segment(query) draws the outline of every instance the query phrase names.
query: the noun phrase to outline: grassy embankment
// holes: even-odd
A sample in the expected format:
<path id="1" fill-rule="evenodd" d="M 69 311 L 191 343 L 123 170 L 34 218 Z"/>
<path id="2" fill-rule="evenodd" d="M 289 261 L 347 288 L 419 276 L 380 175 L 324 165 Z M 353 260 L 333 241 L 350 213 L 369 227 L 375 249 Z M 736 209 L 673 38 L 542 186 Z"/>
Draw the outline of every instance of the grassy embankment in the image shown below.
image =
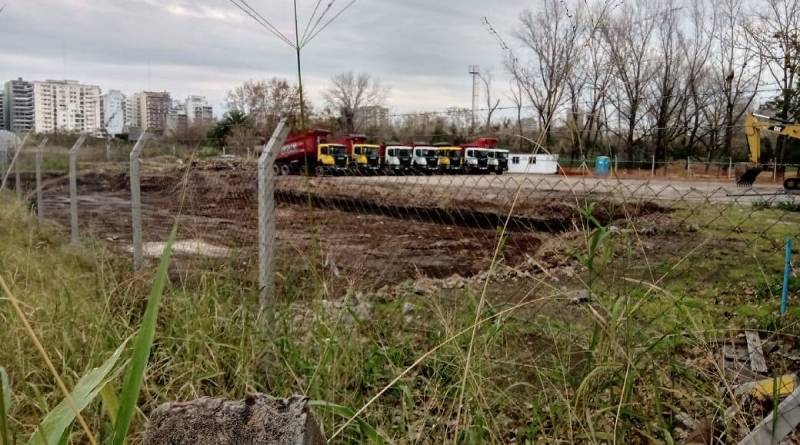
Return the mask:
<path id="1" fill-rule="evenodd" d="M 762 338 L 795 341 L 797 309 L 786 319 L 776 318 L 776 287 L 783 253 L 771 242 L 746 243 L 747 235 L 722 226 L 679 236 L 662 250 L 630 227 L 595 229 L 564 250 L 578 274 L 560 284 L 542 274 L 512 285 L 524 295 L 510 303 L 495 291 L 490 294 L 474 339 L 471 327 L 483 288 L 474 282 L 465 289 L 424 296 L 405 291 L 393 298 L 367 295 L 357 306 L 351 289 L 333 287 L 313 251 L 302 269 L 283 271 L 275 332 L 268 332 L 257 317 L 256 288 L 220 266 L 198 271 L 190 277 L 174 276 L 163 297 L 154 343 L 132 430 L 135 438 L 142 430 L 145 416 L 160 402 L 201 396 L 240 397 L 255 390 L 281 396 L 300 392 L 319 402 L 315 410 L 329 438 L 349 416 L 402 374 L 360 417 L 335 438 L 334 442 L 359 443 L 375 438 L 372 427 L 384 438 L 396 443 L 442 443 L 457 433 L 462 443 L 611 441 L 614 436 L 619 443 L 678 440 L 689 428 L 678 419 L 685 415 L 696 420 L 698 430 L 712 428 L 715 436 L 738 437 L 761 415 L 750 408 L 725 418 L 725 408 L 735 403 L 728 376 L 715 359 L 719 340 L 733 336 L 742 328 L 762 328 Z M 0 269 L 69 388 L 139 329 L 154 271 L 131 277 L 128 262 L 91 240 L 82 249 L 71 248 L 56 229 L 37 226 L 24 207 L 5 195 L 0 202 Z M 0 299 L 3 344 L 0 361 L 11 377 L 13 394 L 8 423 L 18 443 L 24 443 L 37 424 L 63 398 L 7 300 Z M 98 399 L 83 412 L 95 436 L 106 438 L 112 422 Z M 564 285 L 592 287 L 593 303 L 568 305 Z M 120 393 L 124 371 L 108 385 L 112 393 Z M 325 302 L 338 299 L 353 302 L 338 309 Z M 765 209 L 756 216 L 766 222 L 777 217 Z M 75 426 L 71 438 L 83 443 L 82 430 Z M 473 346 L 468 372 L 464 372 L 470 340 Z M 792 364 L 772 364 L 776 374 Z M 659 222 L 683 218 L 678 212 Z M 691 220 L 712 216 L 692 213 Z"/>

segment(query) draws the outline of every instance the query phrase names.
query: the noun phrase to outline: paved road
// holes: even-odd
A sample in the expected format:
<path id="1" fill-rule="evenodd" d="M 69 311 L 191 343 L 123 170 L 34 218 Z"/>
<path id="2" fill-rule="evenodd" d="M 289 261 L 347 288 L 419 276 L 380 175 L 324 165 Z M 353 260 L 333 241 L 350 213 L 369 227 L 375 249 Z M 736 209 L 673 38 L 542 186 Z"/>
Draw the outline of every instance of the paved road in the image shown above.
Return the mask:
<path id="1" fill-rule="evenodd" d="M 751 188 L 738 187 L 731 182 L 711 181 L 690 181 L 659 179 L 625 179 L 526 174 L 505 174 L 507 175 L 411 176 L 331 177 L 309 179 L 297 177 L 280 178 L 283 182 L 311 181 L 316 187 L 334 186 L 338 188 L 380 188 L 389 187 L 400 192 L 406 185 L 417 192 L 420 188 L 439 191 L 444 187 L 477 193 L 511 195 L 520 187 L 525 195 L 561 193 L 567 194 L 609 196 L 623 198 L 674 201 L 678 200 L 693 201 L 705 201 L 713 203 L 738 203 L 747 204 L 757 201 L 780 201 L 795 200 L 797 196 L 785 195 L 780 185 L 765 181 Z"/>

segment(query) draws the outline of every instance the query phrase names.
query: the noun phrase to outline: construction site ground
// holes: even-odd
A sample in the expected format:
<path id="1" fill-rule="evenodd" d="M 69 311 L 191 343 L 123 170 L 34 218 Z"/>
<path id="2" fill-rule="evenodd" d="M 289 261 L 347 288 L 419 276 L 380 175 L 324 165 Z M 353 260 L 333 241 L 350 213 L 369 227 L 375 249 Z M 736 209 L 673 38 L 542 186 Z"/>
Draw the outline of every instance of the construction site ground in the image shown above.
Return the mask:
<path id="1" fill-rule="evenodd" d="M 276 183 L 277 271 L 285 273 L 326 269 L 334 279 L 371 290 L 410 279 L 460 277 L 473 277 L 488 269 L 498 241 L 498 227 L 507 226 L 507 235 L 498 258 L 501 266 L 521 270 L 533 268 L 541 270 L 567 263 L 586 244 L 583 215 L 591 205 L 593 217 L 602 225 L 639 227 L 652 248 L 643 255 L 674 255 L 700 242 L 695 230 L 684 230 L 700 223 L 743 224 L 753 203 L 766 195 L 773 199 L 785 199 L 773 184 L 767 183 L 745 191 L 723 183 L 527 175 L 448 176 L 279 177 Z M 206 161 L 187 168 L 167 167 L 160 163 L 144 164 L 142 183 L 143 224 L 146 255 L 156 257 L 160 252 L 158 247 L 167 237 L 175 217 L 179 214 L 179 237 L 187 248 L 178 250 L 177 261 L 190 268 L 193 261 L 213 260 L 231 263 L 248 280 L 256 280 L 257 224 L 257 175 L 253 164 L 223 161 Z M 131 251 L 130 186 L 126 171 L 112 168 L 81 173 L 78 183 L 81 234 L 101 240 L 121 252 Z M 64 175 L 49 175 L 44 186 L 44 214 L 67 229 L 69 204 L 68 181 Z M 722 219 L 717 208 L 742 212 L 739 219 L 726 213 Z"/>

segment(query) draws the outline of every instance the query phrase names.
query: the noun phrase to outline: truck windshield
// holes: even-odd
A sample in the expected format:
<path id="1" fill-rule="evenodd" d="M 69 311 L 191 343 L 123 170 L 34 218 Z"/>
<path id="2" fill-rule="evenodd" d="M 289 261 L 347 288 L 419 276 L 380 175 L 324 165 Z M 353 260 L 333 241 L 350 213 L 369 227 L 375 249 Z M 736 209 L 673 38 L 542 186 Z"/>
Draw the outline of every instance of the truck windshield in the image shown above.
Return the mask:
<path id="1" fill-rule="evenodd" d="M 479 150 L 471 150 L 471 155 L 476 158 L 483 159 L 488 157 L 489 155 L 487 151 Z"/>
<path id="2" fill-rule="evenodd" d="M 422 150 L 422 156 L 427 157 L 433 157 L 437 155 L 436 150 L 430 149 L 424 149 L 426 150 Z"/>
<path id="3" fill-rule="evenodd" d="M 365 148 L 363 154 L 372 157 L 378 156 L 379 152 L 380 151 L 376 148 Z"/>
<path id="4" fill-rule="evenodd" d="M 508 153 L 504 152 L 498 152 L 497 154 L 497 158 L 503 160 L 507 160 L 508 158 Z"/>
<path id="5" fill-rule="evenodd" d="M 328 154 L 335 156 L 339 156 L 346 155 L 346 147 L 344 146 L 337 145 L 333 145 L 328 147 Z"/>
<path id="6" fill-rule="evenodd" d="M 461 152 L 457 150 L 447 151 L 448 155 L 448 157 L 452 159 L 459 159 L 461 156 Z"/>

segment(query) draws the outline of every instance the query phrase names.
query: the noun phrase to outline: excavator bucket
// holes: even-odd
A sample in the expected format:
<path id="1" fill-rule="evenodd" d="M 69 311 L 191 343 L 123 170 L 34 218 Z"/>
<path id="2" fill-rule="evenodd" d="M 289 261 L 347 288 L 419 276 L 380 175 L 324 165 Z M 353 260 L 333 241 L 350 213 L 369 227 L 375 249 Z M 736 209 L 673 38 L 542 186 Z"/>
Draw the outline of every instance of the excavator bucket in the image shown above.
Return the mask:
<path id="1" fill-rule="evenodd" d="M 745 163 L 741 163 L 736 165 L 734 172 L 735 174 L 735 180 L 737 185 L 743 187 L 751 187 L 762 170 L 754 164 Z"/>

